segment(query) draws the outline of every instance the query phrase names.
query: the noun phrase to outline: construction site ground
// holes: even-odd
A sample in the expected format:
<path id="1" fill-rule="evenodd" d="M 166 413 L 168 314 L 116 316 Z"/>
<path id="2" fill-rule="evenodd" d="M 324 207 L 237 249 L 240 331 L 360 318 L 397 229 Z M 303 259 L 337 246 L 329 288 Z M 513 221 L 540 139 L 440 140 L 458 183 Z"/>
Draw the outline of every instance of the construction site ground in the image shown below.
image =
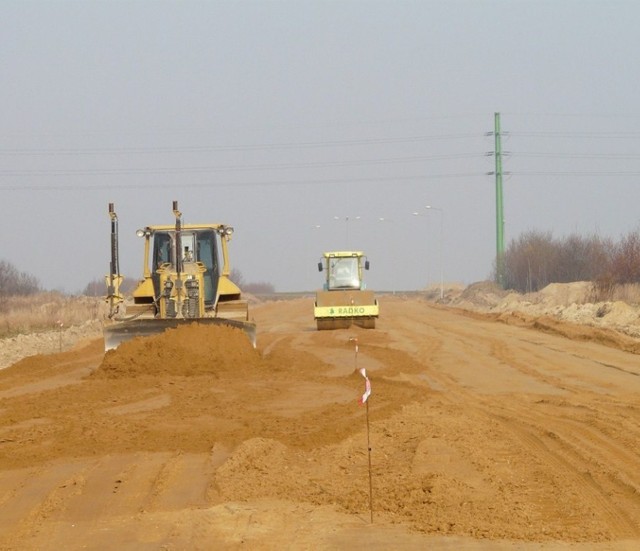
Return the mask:
<path id="1" fill-rule="evenodd" d="M 527 315 L 477 313 L 439 306 L 411 297 L 383 296 L 377 328 L 316 331 L 311 298 L 267 301 L 252 307 L 259 334 L 256 350 L 241 331 L 217 327 L 180 328 L 157 337 L 131 341 L 104 356 L 102 340 L 94 335 L 63 351 L 27 357 L 0 371 L 0 549 L 114 549 L 125 550 L 186 549 L 371 549 L 631 551 L 640 548 L 640 360 L 637 339 L 601 328 Z M 366 382 L 356 368 L 365 368 L 373 389 L 367 406 L 358 403 Z"/>

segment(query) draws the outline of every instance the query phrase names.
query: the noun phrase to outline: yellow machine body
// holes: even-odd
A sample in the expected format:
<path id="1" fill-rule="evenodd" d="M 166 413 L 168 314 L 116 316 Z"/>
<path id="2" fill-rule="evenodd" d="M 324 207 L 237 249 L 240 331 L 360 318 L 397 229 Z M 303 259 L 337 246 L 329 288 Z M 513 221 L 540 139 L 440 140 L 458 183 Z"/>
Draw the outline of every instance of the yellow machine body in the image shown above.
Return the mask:
<path id="1" fill-rule="evenodd" d="M 182 225 L 180 214 L 174 201 L 175 225 L 160 225 L 148 226 L 136 232 L 138 236 L 144 238 L 143 274 L 132 294 L 132 300 L 126 302 L 120 290 L 123 277 L 118 273 L 117 244 L 117 229 L 113 223 L 117 218 L 111 204 L 110 211 L 112 218 L 112 259 L 110 273 L 107 277 L 107 301 L 111 304 L 110 321 L 104 328 L 105 350 L 116 348 L 121 342 L 140 336 L 146 336 L 163 332 L 168 328 L 192 322 L 230 325 L 244 330 L 255 347 L 256 335 L 255 324 L 249 321 L 248 302 L 242 298 L 241 290 L 230 278 L 228 244 L 234 229 L 226 224 L 194 224 Z"/>
<path id="2" fill-rule="evenodd" d="M 319 330 L 345 328 L 356 325 L 366 328 L 375 328 L 375 324 L 379 314 L 379 307 L 378 302 L 373 292 L 366 289 L 363 277 L 364 270 L 369 270 L 369 263 L 363 251 L 334 251 L 323 253 L 322 261 L 318 263 L 318 269 L 325 272 L 325 281 L 322 290 L 317 290 L 314 308 L 314 316 Z"/>

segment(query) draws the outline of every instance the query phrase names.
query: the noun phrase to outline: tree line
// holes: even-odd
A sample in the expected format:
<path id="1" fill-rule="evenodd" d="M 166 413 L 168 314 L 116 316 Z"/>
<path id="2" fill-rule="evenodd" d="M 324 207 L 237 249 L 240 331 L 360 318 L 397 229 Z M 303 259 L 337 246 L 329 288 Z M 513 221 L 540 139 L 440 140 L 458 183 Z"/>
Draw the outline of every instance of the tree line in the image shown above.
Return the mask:
<path id="1" fill-rule="evenodd" d="M 524 233 L 508 245 L 503 258 L 504 288 L 524 293 L 537 291 L 552 283 L 566 283 L 580 281 L 588 281 L 593 282 L 600 294 L 610 294 L 615 286 L 627 284 L 640 283 L 640 231 L 635 231 L 623 236 L 618 242 L 596 235 L 586 237 L 574 234 L 561 238 L 554 238 L 551 232 L 546 232 L 533 230 Z M 494 266 L 493 278 L 497 280 L 497 271 Z"/>
<path id="2" fill-rule="evenodd" d="M 524 293 L 538 291 L 552 283 L 567 283 L 579 281 L 591 281 L 601 296 L 609 296 L 616 286 L 640 283 L 640 231 L 629 232 L 618 241 L 596 235 L 584 236 L 573 234 L 557 239 L 549 231 L 529 230 L 510 242 L 503 256 L 504 288 Z M 0 297 L 31 295 L 43 290 L 37 278 L 18 269 L 7 261 L 0 260 Z M 256 294 L 274 292 L 274 286 L 266 282 L 251 283 L 245 281 L 239 270 L 233 269 L 230 277 L 243 291 Z M 91 296 L 103 296 L 105 292 L 104 278 L 89 282 L 81 294 Z M 137 279 L 126 279 L 122 289 L 126 294 L 134 289 Z M 495 266 L 491 278 L 497 281 L 497 270 Z"/>
<path id="3" fill-rule="evenodd" d="M 17 296 L 23 296 L 35 294 L 42 290 L 39 281 L 33 276 L 25 272 L 21 272 L 12 264 L 4 260 L 0 260 L 0 297 Z"/>

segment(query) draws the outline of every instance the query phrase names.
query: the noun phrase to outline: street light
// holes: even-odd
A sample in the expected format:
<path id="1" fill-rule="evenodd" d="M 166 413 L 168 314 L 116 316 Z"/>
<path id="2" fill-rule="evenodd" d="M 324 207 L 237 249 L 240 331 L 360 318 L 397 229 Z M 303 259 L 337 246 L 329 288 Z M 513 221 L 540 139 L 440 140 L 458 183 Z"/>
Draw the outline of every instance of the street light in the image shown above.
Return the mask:
<path id="1" fill-rule="evenodd" d="M 397 269 L 398 264 L 397 262 L 398 248 L 391 246 L 389 253 L 391 255 L 394 269 Z M 397 272 L 393 270 L 392 275 L 392 283 L 393 281 L 391 292 L 395 295 L 397 280 L 396 281 Z M 394 224 L 393 220 L 383 217 L 378 217 L 378 222 L 384 224 Z"/>
<path id="2" fill-rule="evenodd" d="M 440 295 L 441 301 L 444 297 L 443 272 L 443 215 L 444 211 L 442 208 L 436 207 L 430 205 L 426 205 L 425 208 L 428 210 L 436 210 L 440 212 L 440 227 L 439 250 L 440 276 Z M 418 212 L 413 212 L 412 215 L 417 216 L 426 216 Z"/>
<path id="3" fill-rule="evenodd" d="M 442 301 L 444 297 L 443 284 L 443 224 L 444 210 L 438 207 L 434 207 L 430 205 L 426 205 L 425 208 L 429 210 L 435 210 L 439 211 L 440 215 L 440 225 L 439 248 L 440 277 L 440 298 Z"/>
<path id="4" fill-rule="evenodd" d="M 430 232 L 429 225 L 429 218 L 426 213 L 412 212 L 411 215 L 418 217 L 427 217 L 427 231 L 425 235 L 425 249 L 427 262 L 426 275 L 426 280 L 427 286 L 430 282 L 430 256 L 429 249 L 430 251 L 429 242 L 429 236 Z"/>
<path id="5" fill-rule="evenodd" d="M 349 223 L 350 219 L 354 220 L 358 220 L 362 217 L 356 216 L 351 218 L 348 216 L 344 218 L 345 223 L 346 221 L 346 245 L 347 251 L 349 248 Z M 334 220 L 339 221 L 339 220 L 343 220 L 343 218 L 336 216 L 333 216 Z"/>

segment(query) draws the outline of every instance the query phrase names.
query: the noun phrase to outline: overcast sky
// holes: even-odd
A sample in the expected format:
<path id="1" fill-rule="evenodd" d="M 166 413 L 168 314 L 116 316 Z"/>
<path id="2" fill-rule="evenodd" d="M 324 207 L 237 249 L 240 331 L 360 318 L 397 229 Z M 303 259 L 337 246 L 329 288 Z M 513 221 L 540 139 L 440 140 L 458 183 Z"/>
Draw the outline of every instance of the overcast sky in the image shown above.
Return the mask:
<path id="1" fill-rule="evenodd" d="M 416 289 L 443 279 L 468 284 L 491 276 L 496 250 L 494 159 L 494 113 L 501 113 L 504 167 L 505 243 L 530 230 L 551 231 L 554 236 L 598 234 L 615 240 L 637 229 L 640 200 L 640 1 L 346 1 L 45 1 L 0 1 L 0 197 L 0 258 L 37 277 L 45 288 L 76 292 L 109 271 L 109 202 L 115 203 L 120 223 L 121 271 L 136 279 L 142 272 L 142 246 L 134 230 L 149 224 L 173 223 L 171 202 L 178 199 L 185 223 L 222 222 L 235 226 L 231 262 L 249 282 L 271 282 L 278 291 L 313 290 L 321 284 L 316 264 L 323 250 L 362 249 L 370 258 L 369 288 L 393 290 Z"/>

